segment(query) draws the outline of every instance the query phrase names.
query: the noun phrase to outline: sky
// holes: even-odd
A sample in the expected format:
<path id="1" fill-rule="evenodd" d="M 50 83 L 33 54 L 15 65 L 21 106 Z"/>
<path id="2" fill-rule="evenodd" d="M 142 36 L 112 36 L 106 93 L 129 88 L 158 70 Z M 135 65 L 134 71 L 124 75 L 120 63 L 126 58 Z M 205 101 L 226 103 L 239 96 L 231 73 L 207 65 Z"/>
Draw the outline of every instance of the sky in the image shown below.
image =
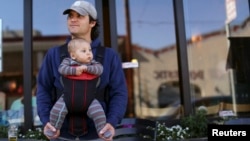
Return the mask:
<path id="1" fill-rule="evenodd" d="M 154 49 L 160 49 L 171 44 L 175 43 L 174 21 L 172 0 L 129 0 L 130 8 L 129 6 L 130 12 L 131 34 L 132 43 L 139 45 L 142 47 Z M 195 34 L 201 34 L 224 28 L 226 19 L 225 0 L 183 0 L 184 6 L 186 25 L 186 36 L 188 38 Z M 48 35 L 69 34 L 66 25 L 66 16 L 61 13 L 71 5 L 74 0 L 33 0 L 33 28 L 40 31 L 44 35 Z M 2 29 L 19 30 L 23 29 L 23 0 L 1 0 L 0 5 L 0 19 L 2 19 Z M 124 0 L 116 0 L 117 10 L 117 28 L 118 35 L 126 35 L 126 24 L 124 4 Z M 241 23 L 249 14 L 248 0 L 236 0 L 237 18 L 231 24 Z M 94 0 L 87 0 L 94 4 Z"/>

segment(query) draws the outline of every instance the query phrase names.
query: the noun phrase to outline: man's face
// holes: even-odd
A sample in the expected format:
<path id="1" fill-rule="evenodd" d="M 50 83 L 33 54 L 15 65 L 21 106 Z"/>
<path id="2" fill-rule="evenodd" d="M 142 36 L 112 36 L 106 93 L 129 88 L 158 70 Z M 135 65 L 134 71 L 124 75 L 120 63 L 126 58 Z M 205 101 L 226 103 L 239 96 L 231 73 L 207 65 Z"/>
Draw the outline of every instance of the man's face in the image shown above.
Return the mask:
<path id="1" fill-rule="evenodd" d="M 76 37 L 85 37 L 91 33 L 92 24 L 90 24 L 89 19 L 89 15 L 84 15 L 86 16 L 81 15 L 78 13 L 72 10 L 71 10 L 69 14 L 68 13 L 67 23 L 68 29 L 71 34 Z"/>

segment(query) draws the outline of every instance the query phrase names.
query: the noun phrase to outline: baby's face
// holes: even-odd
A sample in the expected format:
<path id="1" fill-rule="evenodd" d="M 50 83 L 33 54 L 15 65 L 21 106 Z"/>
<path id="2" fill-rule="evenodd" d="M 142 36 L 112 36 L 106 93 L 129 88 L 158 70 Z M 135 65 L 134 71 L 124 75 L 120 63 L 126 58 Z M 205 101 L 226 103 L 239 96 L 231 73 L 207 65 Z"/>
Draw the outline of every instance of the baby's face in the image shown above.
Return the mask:
<path id="1" fill-rule="evenodd" d="M 89 44 L 87 43 L 80 43 L 82 44 L 77 44 L 77 45 L 73 52 L 72 53 L 71 57 L 77 61 L 78 62 L 86 64 L 86 63 L 90 63 L 93 58 L 93 55 L 92 50 Z M 73 54 L 74 58 L 72 56 Z"/>

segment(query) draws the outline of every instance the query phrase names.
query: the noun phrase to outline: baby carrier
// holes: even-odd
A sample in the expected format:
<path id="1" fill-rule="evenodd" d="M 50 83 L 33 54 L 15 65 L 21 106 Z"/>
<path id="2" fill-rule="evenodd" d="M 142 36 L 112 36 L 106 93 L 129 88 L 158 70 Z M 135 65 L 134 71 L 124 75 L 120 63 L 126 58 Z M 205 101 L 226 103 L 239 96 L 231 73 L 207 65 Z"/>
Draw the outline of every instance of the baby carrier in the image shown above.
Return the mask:
<path id="1" fill-rule="evenodd" d="M 78 76 L 61 76 L 62 83 L 64 87 L 63 91 L 56 90 L 56 94 L 58 99 L 62 94 L 63 92 L 64 96 L 64 99 L 66 106 L 68 110 L 69 124 L 69 132 L 73 135 L 79 136 L 87 133 L 87 111 L 89 106 L 94 99 L 98 99 L 100 101 L 104 101 L 106 102 L 108 96 L 106 94 L 106 89 L 101 90 L 97 88 L 99 81 L 100 77 L 92 74 L 86 73 L 82 73 L 82 75 Z M 103 59 L 105 51 L 105 47 L 100 46 L 97 49 L 95 60 L 103 64 Z M 65 44 L 60 47 L 61 56 L 60 57 L 61 61 L 66 57 L 68 53 L 67 50 L 67 44 Z"/>

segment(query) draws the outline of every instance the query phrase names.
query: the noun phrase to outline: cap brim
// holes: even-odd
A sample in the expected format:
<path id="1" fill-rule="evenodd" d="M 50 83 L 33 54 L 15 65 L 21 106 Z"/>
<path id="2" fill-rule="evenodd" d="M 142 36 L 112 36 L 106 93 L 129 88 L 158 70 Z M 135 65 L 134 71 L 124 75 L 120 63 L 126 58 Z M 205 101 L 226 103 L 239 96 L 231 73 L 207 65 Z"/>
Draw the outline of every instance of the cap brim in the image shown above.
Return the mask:
<path id="1" fill-rule="evenodd" d="M 74 8 L 66 9 L 63 13 L 63 15 L 69 14 L 71 10 L 76 11 L 74 12 L 80 13 L 78 14 L 85 16 L 83 15 L 88 15 L 88 13 L 83 9 L 78 8 L 76 7 L 72 7 Z"/>
<path id="2" fill-rule="evenodd" d="M 63 13 L 63 15 L 70 14 L 68 13 L 72 10 L 70 9 L 66 9 Z"/>

